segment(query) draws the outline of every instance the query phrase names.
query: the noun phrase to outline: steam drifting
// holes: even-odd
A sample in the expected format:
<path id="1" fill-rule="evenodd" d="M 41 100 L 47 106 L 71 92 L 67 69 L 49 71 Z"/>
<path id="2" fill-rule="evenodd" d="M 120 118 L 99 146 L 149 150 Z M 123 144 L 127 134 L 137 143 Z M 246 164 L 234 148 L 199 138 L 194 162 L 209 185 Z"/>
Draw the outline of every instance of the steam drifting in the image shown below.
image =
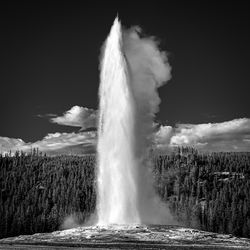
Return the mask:
<path id="1" fill-rule="evenodd" d="M 156 41 L 152 38 L 140 38 L 140 30 L 137 26 L 127 30 L 122 30 L 120 22 L 116 18 L 104 46 L 101 64 L 101 71 L 99 93 L 100 102 L 99 107 L 100 112 L 99 116 L 98 139 L 97 152 L 98 150 L 98 179 L 97 177 L 98 191 L 97 209 L 98 215 L 98 224 L 102 225 L 113 224 L 131 224 L 135 223 L 160 224 L 171 223 L 171 217 L 166 207 L 160 201 L 154 192 L 153 188 L 151 172 L 151 164 L 149 153 L 153 138 L 153 119 L 160 103 L 160 99 L 157 92 L 157 88 L 163 85 L 166 81 L 170 79 L 170 67 L 165 53 L 159 51 Z"/>

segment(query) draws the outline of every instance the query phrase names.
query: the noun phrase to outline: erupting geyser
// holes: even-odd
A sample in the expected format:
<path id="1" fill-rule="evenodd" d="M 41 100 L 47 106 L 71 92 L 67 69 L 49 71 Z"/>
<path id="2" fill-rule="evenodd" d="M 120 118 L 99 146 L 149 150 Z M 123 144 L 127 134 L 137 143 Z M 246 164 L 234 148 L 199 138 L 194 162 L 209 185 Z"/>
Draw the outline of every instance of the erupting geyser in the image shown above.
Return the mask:
<path id="1" fill-rule="evenodd" d="M 119 20 L 116 18 L 103 48 L 103 53 L 101 61 L 101 71 L 99 93 L 100 102 L 99 109 L 98 146 L 98 167 L 97 180 L 98 192 L 97 203 L 98 225 L 121 224 L 139 224 L 143 223 L 150 224 L 162 224 L 170 222 L 170 215 L 165 205 L 160 202 L 153 189 L 152 178 L 150 170 L 151 163 L 149 155 L 150 148 L 152 143 L 154 126 L 153 122 L 154 116 L 157 111 L 160 100 L 156 89 L 170 78 L 170 67 L 167 62 L 167 58 L 165 53 L 159 51 L 156 41 L 152 37 L 148 38 L 141 38 L 139 34 L 140 29 L 136 27 L 126 30 L 122 30 Z"/>

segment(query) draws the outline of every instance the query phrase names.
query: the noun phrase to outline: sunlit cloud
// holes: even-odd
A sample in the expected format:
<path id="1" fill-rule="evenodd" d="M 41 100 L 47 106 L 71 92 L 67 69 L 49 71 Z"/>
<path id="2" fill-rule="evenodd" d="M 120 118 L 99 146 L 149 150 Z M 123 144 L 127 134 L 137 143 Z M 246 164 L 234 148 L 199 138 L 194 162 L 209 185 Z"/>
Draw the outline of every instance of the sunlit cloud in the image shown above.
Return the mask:
<path id="1" fill-rule="evenodd" d="M 157 145 L 161 145 L 161 144 L 165 145 L 166 144 L 168 145 L 170 142 L 171 138 L 173 135 L 173 133 L 174 129 L 170 126 L 165 126 L 161 125 L 158 130 L 155 134 L 155 141 Z"/>
<path id="2" fill-rule="evenodd" d="M 90 128 L 95 128 L 96 126 L 97 116 L 97 112 L 96 110 L 78 106 L 73 106 L 70 110 L 66 111 L 63 115 L 50 118 L 50 121 L 57 124 L 62 125 L 76 127 L 80 127 L 82 130 Z"/>
<path id="3" fill-rule="evenodd" d="M 91 109 L 78 106 L 73 106 L 70 110 L 66 111 L 62 116 L 56 116 L 55 114 L 37 115 L 40 117 L 50 117 L 50 121 L 60 125 L 77 127 L 81 128 L 79 132 L 65 133 L 49 133 L 42 139 L 35 142 L 25 142 L 21 139 L 12 138 L 4 137 L 0 137 L 0 153 L 4 154 L 17 151 L 30 152 L 33 148 L 38 148 L 40 152 L 52 153 L 50 154 L 62 152 L 64 153 L 75 151 L 82 153 L 87 152 L 94 152 L 96 145 L 96 136 L 97 132 L 95 130 L 87 131 L 82 131 L 91 128 L 96 128 L 97 112 L 96 110 Z"/>
<path id="4" fill-rule="evenodd" d="M 161 126 L 156 134 L 156 142 L 158 142 L 157 146 L 162 148 L 166 147 L 181 146 L 192 146 L 205 151 L 250 151 L 250 147 L 249 143 L 250 137 L 250 119 L 246 118 L 241 118 L 219 123 L 195 124 L 178 124 L 173 128 L 169 126 Z"/>
<path id="5" fill-rule="evenodd" d="M 11 151 L 13 152 L 17 149 L 15 148 L 20 148 L 25 145 L 25 143 L 22 139 L 12 138 L 4 137 L 0 137 L 0 153 L 9 153 Z"/>
<path id="6" fill-rule="evenodd" d="M 89 154 L 90 147 L 93 148 L 93 152 L 95 151 L 96 137 L 96 131 L 87 131 L 89 132 L 69 133 L 50 133 L 41 140 L 31 143 L 25 143 L 24 140 L 5 137 L 0 137 L 0 145 L 1 145 L 0 149 L 2 154 L 9 153 L 10 151 L 14 152 L 16 151 L 31 152 L 32 149 L 37 148 L 42 152 L 51 153 L 56 153 L 64 149 L 68 149 L 71 150 L 73 146 L 78 146 L 78 152 L 84 153 L 86 148 Z"/>
<path id="7" fill-rule="evenodd" d="M 163 153 L 176 146 L 191 146 L 203 151 L 214 152 L 223 151 L 236 151 L 241 152 L 246 151 L 250 152 L 250 119 L 246 118 L 241 118 L 219 123 L 195 124 L 177 124 L 176 127 L 160 125 L 155 134 L 155 147 Z M 25 142 L 21 139 L 4 137 L 0 137 L 0 153 L 4 154 L 6 153 L 18 151 L 31 152 L 32 148 L 37 148 L 42 152 L 53 154 L 66 153 L 73 153 L 78 154 L 93 153 L 96 151 L 97 135 L 97 131 L 81 131 L 83 132 L 61 133 L 49 133 L 42 139 L 35 142 Z"/>

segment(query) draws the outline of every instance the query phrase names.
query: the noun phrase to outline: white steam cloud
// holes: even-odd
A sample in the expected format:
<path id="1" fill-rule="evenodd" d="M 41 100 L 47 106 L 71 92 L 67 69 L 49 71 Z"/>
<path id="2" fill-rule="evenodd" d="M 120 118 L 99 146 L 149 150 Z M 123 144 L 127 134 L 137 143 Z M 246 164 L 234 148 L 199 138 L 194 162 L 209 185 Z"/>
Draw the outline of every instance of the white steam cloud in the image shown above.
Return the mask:
<path id="1" fill-rule="evenodd" d="M 135 97 L 137 109 L 136 120 L 137 124 L 135 127 L 139 129 L 136 133 L 138 137 L 137 143 L 140 144 L 135 148 L 145 150 L 145 145 L 151 145 L 151 143 L 153 132 L 153 119 L 159 108 L 160 100 L 157 89 L 169 80 L 171 76 L 170 73 L 171 68 L 168 63 L 166 53 L 158 50 L 158 42 L 152 37 L 146 37 L 144 38 L 140 37 L 140 28 L 135 27 L 123 32 L 123 47 L 126 58 L 128 62 L 128 68 L 131 80 L 131 85 L 132 91 Z"/>
<path id="2" fill-rule="evenodd" d="M 138 179 L 138 202 L 140 214 L 143 223 L 149 223 L 170 224 L 175 222 L 170 214 L 166 205 L 162 203 L 155 193 L 153 186 L 153 180 L 151 171 L 152 163 L 149 157 L 149 150 L 151 147 L 153 141 L 154 131 L 154 118 L 159 109 L 160 100 L 157 89 L 168 81 L 171 77 L 170 70 L 172 69 L 168 63 L 166 53 L 159 50 L 157 41 L 152 37 L 140 37 L 140 28 L 135 27 L 123 32 L 123 48 L 127 62 L 131 85 L 132 92 L 134 96 L 136 108 L 135 109 L 135 134 L 136 138 L 135 143 L 136 156 L 139 164 Z"/>

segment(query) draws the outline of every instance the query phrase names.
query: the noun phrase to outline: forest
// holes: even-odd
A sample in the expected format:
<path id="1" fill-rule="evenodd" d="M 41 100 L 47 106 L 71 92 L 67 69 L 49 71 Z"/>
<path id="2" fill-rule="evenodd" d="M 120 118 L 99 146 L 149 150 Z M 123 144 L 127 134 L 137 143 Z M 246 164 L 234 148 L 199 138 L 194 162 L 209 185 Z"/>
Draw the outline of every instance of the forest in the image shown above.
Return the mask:
<path id="1" fill-rule="evenodd" d="M 95 155 L 81 156 L 57 156 L 53 157 L 44 155 L 35 150 L 29 155 L 17 151 L 14 156 L 6 155 L 0 155 L 0 238 L 24 234 L 31 234 L 39 232 L 49 232 L 60 229 L 68 216 L 74 217 L 75 222 L 81 224 L 89 220 L 95 209 L 96 204 L 95 161 Z M 166 155 L 151 154 L 152 168 L 155 187 L 162 200 L 168 204 L 173 215 L 181 225 L 214 232 L 229 233 L 238 236 L 250 238 L 250 153 L 200 153 L 193 148 L 178 148 L 173 152 Z"/>

